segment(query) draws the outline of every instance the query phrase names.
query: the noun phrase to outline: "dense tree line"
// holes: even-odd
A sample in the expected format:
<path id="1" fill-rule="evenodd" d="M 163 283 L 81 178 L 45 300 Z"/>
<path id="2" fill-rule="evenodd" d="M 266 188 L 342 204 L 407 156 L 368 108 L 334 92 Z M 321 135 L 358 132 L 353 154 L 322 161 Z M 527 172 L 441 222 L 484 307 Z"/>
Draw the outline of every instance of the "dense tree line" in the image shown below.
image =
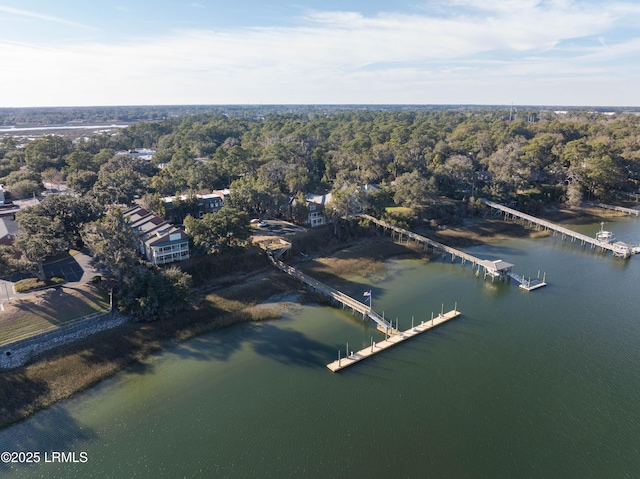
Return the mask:
<path id="1" fill-rule="evenodd" d="M 65 181 L 74 194 L 63 200 L 47 200 L 35 209 L 25 210 L 16 217 L 26 234 L 19 239 L 25 259 L 34 269 L 46 255 L 83 242 L 90 244 L 98 257 L 109 241 L 107 220 L 118 224 L 116 206 L 129 205 L 136 198 L 142 198 L 145 206 L 161 216 L 166 213 L 161 197 L 178 194 L 186 195 L 187 200 L 175 202 L 194 241 L 194 251 L 215 255 L 244 244 L 249 234 L 248 216 L 304 218 L 304 193 L 334 193 L 330 215 L 339 218 L 356 209 L 356 204 L 380 215 L 389 206 L 405 206 L 428 217 L 444 212 L 452 200 L 470 208 L 479 197 L 518 202 L 520 208 L 534 213 L 546 203 L 563 202 L 574 205 L 586 199 L 608 200 L 618 191 L 638 191 L 640 176 L 640 116 L 624 113 L 609 115 L 593 112 L 510 111 L 497 109 L 319 108 L 301 109 L 229 114 L 221 110 L 201 110 L 186 116 L 175 115 L 158 122 L 139 122 L 114 134 L 101 133 L 74 141 L 62 136 L 46 135 L 22 145 L 10 137 L 0 138 L 0 182 L 13 197 L 28 197 L 42 193 L 45 184 L 55 187 Z M 223 211 L 196 219 L 196 194 L 231 187 L 230 201 Z M 106 262 L 117 277 L 119 284 L 154 285 L 149 268 L 117 266 L 119 260 L 113 256 Z M 151 162 L 116 152 L 148 147 L 157 150 Z M 153 316 L 162 304 L 159 299 L 139 306 Z M 123 290 L 122 303 L 134 307 L 132 299 Z M 378 184 L 380 189 L 364 190 L 366 184 Z M 106 235 L 103 244 L 96 240 L 99 231 Z"/>
<path id="2" fill-rule="evenodd" d="M 232 186 L 234 205 L 251 213 L 276 216 L 286 214 L 288 201 L 300 192 L 341 190 L 350 185 L 381 184 L 399 205 L 420 207 L 439 197 L 459 197 L 461 193 L 488 196 L 501 200 L 515 199 L 526 191 L 545 190 L 551 200 L 563 199 L 575 203 L 582 198 L 605 199 L 617 190 L 637 190 L 640 173 L 638 115 L 624 114 L 521 112 L 509 122 L 509 112 L 497 110 L 404 110 L 349 111 L 332 114 L 270 114 L 263 118 L 229 117 L 219 113 L 201 114 L 133 125 L 113 135 L 100 134 L 74 142 L 55 135 L 41 137 L 20 148 L 10 137 L 0 141 L 0 173 L 7 190 L 18 196 L 29 196 L 42 187 L 42 181 L 53 183 L 65 180 L 77 193 L 94 195 L 101 203 L 128 203 L 136 196 L 147 194 L 167 195 Z M 115 157 L 115 151 L 149 147 L 158 150 L 151 163 L 129 157 Z"/>

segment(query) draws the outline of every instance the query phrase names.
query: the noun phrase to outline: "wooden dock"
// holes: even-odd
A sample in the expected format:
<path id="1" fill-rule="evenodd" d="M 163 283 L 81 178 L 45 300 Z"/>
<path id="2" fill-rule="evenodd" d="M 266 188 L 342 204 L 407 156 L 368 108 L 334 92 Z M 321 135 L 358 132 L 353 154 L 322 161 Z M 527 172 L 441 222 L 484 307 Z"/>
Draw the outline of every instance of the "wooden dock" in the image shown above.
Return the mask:
<path id="1" fill-rule="evenodd" d="M 618 206 L 610 205 L 602 203 L 592 203 L 592 207 L 593 206 L 605 209 L 613 210 L 625 213 L 631 215 L 640 216 L 640 210 L 629 208 Z"/>
<path id="2" fill-rule="evenodd" d="M 483 270 L 484 277 L 489 276 L 493 279 L 497 277 L 504 279 L 507 272 L 513 265 L 500 260 L 492 261 L 479 258 L 465 252 L 404 229 L 391 224 L 366 214 L 361 214 L 359 216 L 373 223 L 398 234 L 398 239 L 401 243 L 404 237 L 419 243 L 424 244 L 425 250 L 430 247 L 434 250 L 439 250 L 451 255 L 451 262 L 455 261 L 456 258 L 460 258 L 463 266 L 468 262 L 472 264 L 472 269 L 476 269 L 476 276 L 479 276 L 481 267 Z"/>
<path id="3" fill-rule="evenodd" d="M 339 371 L 354 364 L 407 340 L 452 319 L 458 317 L 461 313 L 456 309 L 440 315 L 430 320 L 422 322 L 412 328 L 389 337 L 381 342 L 372 342 L 371 346 L 354 353 L 347 352 L 346 357 L 342 358 L 340 357 L 335 361 L 327 365 L 328 369 L 333 372 Z"/>
<path id="4" fill-rule="evenodd" d="M 391 323 L 372 310 L 370 306 L 358 301 L 344 293 L 316 280 L 310 276 L 299 271 L 293 267 L 273 258 L 274 257 L 268 256 L 275 266 L 282 271 L 305 284 L 312 290 L 328 297 L 335 302 L 351 309 L 363 315 L 363 317 L 368 317 L 374 321 L 382 331 L 394 329 Z"/>
<path id="5" fill-rule="evenodd" d="M 589 244 L 592 249 L 599 247 L 604 251 L 612 251 L 614 256 L 620 257 L 626 259 L 630 257 L 634 252 L 634 248 L 630 245 L 620 242 L 611 243 L 600 241 L 596 239 L 550 222 L 518 211 L 495 202 L 483 199 L 484 204 L 499 211 L 503 212 L 506 218 L 512 217 L 518 219 L 528 222 L 530 226 L 534 224 L 538 226 L 561 234 L 563 240 L 570 236 L 572 242 L 579 240 L 582 246 Z"/>

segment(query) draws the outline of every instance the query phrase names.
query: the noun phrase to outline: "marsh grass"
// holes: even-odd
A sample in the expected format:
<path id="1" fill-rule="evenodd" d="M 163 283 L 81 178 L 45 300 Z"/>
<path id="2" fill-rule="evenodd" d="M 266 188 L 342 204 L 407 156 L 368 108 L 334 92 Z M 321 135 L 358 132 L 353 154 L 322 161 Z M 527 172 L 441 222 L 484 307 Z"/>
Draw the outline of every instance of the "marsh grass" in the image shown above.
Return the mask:
<path id="1" fill-rule="evenodd" d="M 93 335 L 85 339 L 42 354 L 29 364 L 13 370 L 3 371 L 0 375 L 0 428 L 27 417 L 37 411 L 86 389 L 117 372 L 144 362 L 149 355 L 161 349 L 164 344 L 183 340 L 239 322 L 260 321 L 279 318 L 283 311 L 276 305 L 260 305 L 256 304 L 278 294 L 283 294 L 296 289 L 298 284 L 275 270 L 269 274 L 258 277 L 239 285 L 224 287 L 207 295 L 199 304 L 169 319 L 148 323 L 128 323 L 119 327 Z"/>

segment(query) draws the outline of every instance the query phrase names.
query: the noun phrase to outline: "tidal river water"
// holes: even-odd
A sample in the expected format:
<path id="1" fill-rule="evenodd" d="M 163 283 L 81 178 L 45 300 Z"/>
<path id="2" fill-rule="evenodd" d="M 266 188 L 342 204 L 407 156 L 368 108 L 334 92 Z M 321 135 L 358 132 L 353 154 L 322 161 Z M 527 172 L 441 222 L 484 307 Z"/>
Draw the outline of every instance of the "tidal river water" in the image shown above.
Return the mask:
<path id="1" fill-rule="evenodd" d="M 283 320 L 239 325 L 170 347 L 140 366 L 0 432 L 0 451 L 40 452 L 40 463 L 27 465 L 0 463 L 0 476 L 14 478 L 216 477 L 421 478 L 622 478 L 640 475 L 640 255 L 624 261 L 553 237 L 538 239 L 516 239 L 468 249 L 473 254 L 488 259 L 501 259 L 515 264 L 514 271 L 525 276 L 546 272 L 548 287 L 527 293 L 515 285 L 476 277 L 468 266 L 448 260 L 389 260 L 387 272 L 374 280 L 355 277 L 347 289 L 355 298 L 371 288 L 375 310 L 398 322 L 403 330 L 441 310 L 457 305 L 463 316 L 334 375 L 325 366 L 347 347 L 355 351 L 383 338 L 370 323 L 334 307 L 292 305 Z M 640 219 L 618 218 L 607 225 L 621 240 L 640 243 Z M 585 225 L 572 228 L 594 236 L 600 225 Z M 75 453 L 76 463 L 61 462 L 74 456 L 53 456 L 54 452 Z"/>

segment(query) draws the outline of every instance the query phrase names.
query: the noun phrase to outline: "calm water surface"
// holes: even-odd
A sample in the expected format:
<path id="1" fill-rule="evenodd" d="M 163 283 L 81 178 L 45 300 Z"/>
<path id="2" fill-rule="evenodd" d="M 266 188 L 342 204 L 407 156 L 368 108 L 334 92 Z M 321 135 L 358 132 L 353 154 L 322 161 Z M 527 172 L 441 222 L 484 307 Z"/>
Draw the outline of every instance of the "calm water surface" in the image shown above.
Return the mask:
<path id="1" fill-rule="evenodd" d="M 119 376 L 74 399 L 62 403 L 0 433 L 1 451 L 86 452 L 88 459 L 84 464 L 43 463 L 12 468 L 0 463 L 0 476 L 13 478 L 216 477 L 289 477 L 580 478 L 637 477 L 640 472 L 640 318 L 637 305 L 640 289 L 640 256 L 623 261 L 552 238 L 520 239 L 469 249 L 474 255 L 515 263 L 514 272 L 535 277 L 539 269 L 547 274 L 548 287 L 526 294 L 515 285 L 476 278 L 469 268 L 440 259 L 429 263 L 417 260 L 390 260 L 388 273 L 374 282 L 358 277 L 347 287 L 356 298 L 366 289 L 373 289 L 374 308 L 394 320 L 398 316 L 402 330 L 430 317 L 432 311 L 449 310 L 457 300 L 462 317 L 340 373 L 332 375 L 325 366 L 347 347 L 356 350 L 382 338 L 371 325 L 344 311 L 327 307 L 295 306 L 282 321 L 239 325 L 174 346 L 152 358 L 148 364 Z M 606 226 L 627 242 L 640 242 L 640 220 L 621 218 Z M 587 225 L 574 228 L 592 236 L 600 225 Z"/>

